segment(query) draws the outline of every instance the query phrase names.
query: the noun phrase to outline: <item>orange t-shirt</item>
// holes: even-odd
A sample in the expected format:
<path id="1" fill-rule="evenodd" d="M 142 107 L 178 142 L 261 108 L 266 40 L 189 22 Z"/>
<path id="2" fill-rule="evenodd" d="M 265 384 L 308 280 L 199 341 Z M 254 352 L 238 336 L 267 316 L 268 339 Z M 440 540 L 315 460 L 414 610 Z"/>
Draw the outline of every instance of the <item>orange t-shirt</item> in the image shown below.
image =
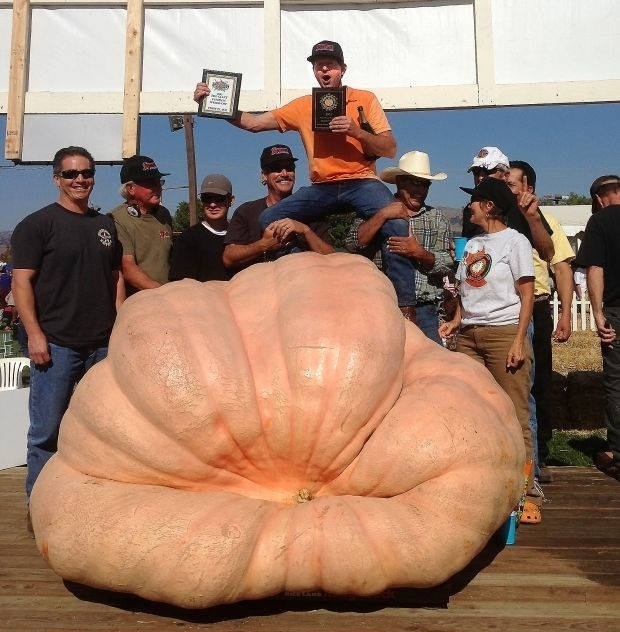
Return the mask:
<path id="1" fill-rule="evenodd" d="M 307 154 L 311 182 L 318 183 L 361 178 L 377 178 L 375 162 L 365 160 L 361 142 L 347 135 L 321 131 L 317 132 L 312 130 L 312 96 L 308 95 L 299 98 L 273 111 L 281 132 L 296 130 L 300 135 Z M 375 95 L 371 92 L 346 87 L 346 114 L 357 122 L 359 115 L 357 108 L 361 105 L 368 121 L 377 134 L 391 130 L 386 116 Z"/>

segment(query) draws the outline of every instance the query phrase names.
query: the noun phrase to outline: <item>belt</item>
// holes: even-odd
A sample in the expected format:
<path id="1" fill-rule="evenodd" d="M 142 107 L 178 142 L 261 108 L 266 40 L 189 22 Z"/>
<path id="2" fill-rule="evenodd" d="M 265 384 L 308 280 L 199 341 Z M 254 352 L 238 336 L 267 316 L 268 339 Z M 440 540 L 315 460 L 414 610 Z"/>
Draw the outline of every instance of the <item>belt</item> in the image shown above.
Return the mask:
<path id="1" fill-rule="evenodd" d="M 536 303 L 540 302 L 549 301 L 550 299 L 550 295 L 548 294 L 540 294 L 534 296 L 534 302 Z"/>

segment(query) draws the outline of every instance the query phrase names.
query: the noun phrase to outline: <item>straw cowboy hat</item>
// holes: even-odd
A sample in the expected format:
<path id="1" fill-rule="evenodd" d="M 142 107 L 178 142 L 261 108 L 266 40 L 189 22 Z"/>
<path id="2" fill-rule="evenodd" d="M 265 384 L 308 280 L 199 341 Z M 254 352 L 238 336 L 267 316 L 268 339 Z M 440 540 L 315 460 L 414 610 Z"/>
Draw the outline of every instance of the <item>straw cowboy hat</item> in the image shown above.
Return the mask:
<path id="1" fill-rule="evenodd" d="M 448 174 L 441 172 L 431 176 L 429 157 L 426 153 L 419 151 L 412 151 L 404 154 L 399 161 L 398 167 L 391 167 L 384 170 L 380 173 L 380 179 L 387 183 L 395 183 L 395 178 L 400 175 L 408 175 L 427 180 L 445 180 Z"/>

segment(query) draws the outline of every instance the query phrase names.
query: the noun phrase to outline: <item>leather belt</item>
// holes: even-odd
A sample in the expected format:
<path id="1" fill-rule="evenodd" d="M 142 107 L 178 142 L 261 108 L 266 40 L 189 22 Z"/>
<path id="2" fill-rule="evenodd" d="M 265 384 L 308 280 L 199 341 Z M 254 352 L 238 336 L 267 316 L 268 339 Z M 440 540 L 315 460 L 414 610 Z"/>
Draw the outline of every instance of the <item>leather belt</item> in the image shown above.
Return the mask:
<path id="1" fill-rule="evenodd" d="M 534 300 L 535 303 L 546 301 L 550 301 L 550 295 L 548 294 L 538 294 L 540 295 L 535 295 Z"/>

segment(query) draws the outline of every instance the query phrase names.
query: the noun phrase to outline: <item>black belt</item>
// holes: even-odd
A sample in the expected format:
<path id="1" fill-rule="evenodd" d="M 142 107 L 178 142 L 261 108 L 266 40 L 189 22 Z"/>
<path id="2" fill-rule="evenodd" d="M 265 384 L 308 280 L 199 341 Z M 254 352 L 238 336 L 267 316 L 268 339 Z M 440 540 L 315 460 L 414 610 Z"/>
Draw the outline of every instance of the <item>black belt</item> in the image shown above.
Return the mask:
<path id="1" fill-rule="evenodd" d="M 534 302 L 537 303 L 547 301 L 551 300 L 550 299 L 550 295 L 548 294 L 540 294 L 534 296 Z"/>

